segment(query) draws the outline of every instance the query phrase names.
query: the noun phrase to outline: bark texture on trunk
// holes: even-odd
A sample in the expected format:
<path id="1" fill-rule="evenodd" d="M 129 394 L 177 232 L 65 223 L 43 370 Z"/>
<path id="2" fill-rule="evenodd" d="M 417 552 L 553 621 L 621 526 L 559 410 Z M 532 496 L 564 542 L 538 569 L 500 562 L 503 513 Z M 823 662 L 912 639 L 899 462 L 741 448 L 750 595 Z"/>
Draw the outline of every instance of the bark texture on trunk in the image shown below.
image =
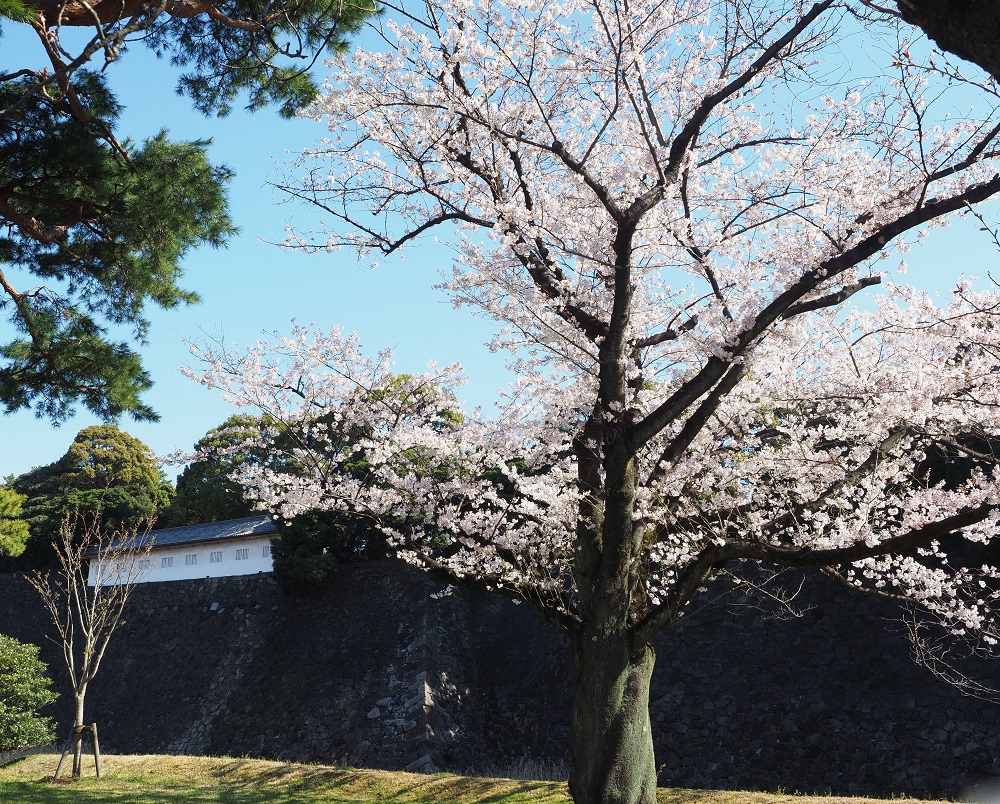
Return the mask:
<path id="1" fill-rule="evenodd" d="M 73 737 L 73 757 L 72 776 L 75 778 L 80 778 L 82 774 L 82 755 L 83 725 L 84 703 L 86 688 L 84 687 L 75 694 L 75 711 Z"/>
<path id="2" fill-rule="evenodd" d="M 655 804 L 657 777 L 649 715 L 649 686 L 656 654 L 648 644 L 635 648 L 626 634 L 603 638 L 582 629 L 572 638 L 576 679 L 573 720 L 573 746 L 570 791 L 575 804 Z"/>
<path id="3" fill-rule="evenodd" d="M 1000 0 L 897 0 L 898 9 L 906 21 L 921 28 L 943 50 L 948 51 L 977 64 L 996 78 L 1000 79 Z"/>
<path id="4" fill-rule="evenodd" d="M 97 22 L 105 24 L 128 19 L 138 13 L 142 13 L 153 7 L 159 7 L 159 1 L 146 2 L 142 0 L 97 0 L 93 2 L 81 2 L 81 0 L 27 0 L 26 5 L 40 13 L 44 18 L 47 27 L 66 26 L 92 26 Z M 205 13 L 217 0 L 168 0 L 164 5 L 164 12 L 172 17 L 187 18 Z"/>

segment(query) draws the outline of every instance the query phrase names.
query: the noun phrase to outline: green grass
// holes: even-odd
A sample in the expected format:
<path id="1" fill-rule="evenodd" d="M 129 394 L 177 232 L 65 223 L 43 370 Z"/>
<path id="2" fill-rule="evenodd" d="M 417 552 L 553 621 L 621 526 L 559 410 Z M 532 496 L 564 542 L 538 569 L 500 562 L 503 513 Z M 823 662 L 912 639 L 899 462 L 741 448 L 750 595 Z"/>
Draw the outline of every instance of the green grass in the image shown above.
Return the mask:
<path id="1" fill-rule="evenodd" d="M 426 775 L 245 759 L 165 756 L 105 756 L 103 777 L 99 780 L 93 777 L 93 765 L 86 766 L 83 780 L 54 782 L 51 778 L 57 762 L 55 755 L 41 754 L 0 769 L 0 802 L 15 804 L 321 804 L 543 804 L 571 804 L 565 783 L 476 778 L 444 774 Z M 659 795 L 660 804 L 865 804 L 873 800 L 723 791 L 662 790 Z M 893 804 L 903 804 L 907 799 L 894 799 Z"/>

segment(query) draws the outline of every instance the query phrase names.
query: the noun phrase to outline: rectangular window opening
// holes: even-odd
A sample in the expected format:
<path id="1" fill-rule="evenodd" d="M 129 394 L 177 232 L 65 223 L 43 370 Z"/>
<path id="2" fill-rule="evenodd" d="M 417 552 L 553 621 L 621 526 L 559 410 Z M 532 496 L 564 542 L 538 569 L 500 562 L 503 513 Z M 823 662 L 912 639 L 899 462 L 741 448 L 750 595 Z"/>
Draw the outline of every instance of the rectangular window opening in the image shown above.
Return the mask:
<path id="1" fill-rule="evenodd" d="M 210 553 L 210 563 L 222 563 L 222 551 L 216 551 Z"/>
<path id="2" fill-rule="evenodd" d="M 185 565 L 190 566 L 197 565 L 197 554 L 190 554 L 185 556 Z"/>
<path id="3" fill-rule="evenodd" d="M 249 548 L 240 548 L 236 550 L 236 560 L 247 560 L 249 557 Z"/>

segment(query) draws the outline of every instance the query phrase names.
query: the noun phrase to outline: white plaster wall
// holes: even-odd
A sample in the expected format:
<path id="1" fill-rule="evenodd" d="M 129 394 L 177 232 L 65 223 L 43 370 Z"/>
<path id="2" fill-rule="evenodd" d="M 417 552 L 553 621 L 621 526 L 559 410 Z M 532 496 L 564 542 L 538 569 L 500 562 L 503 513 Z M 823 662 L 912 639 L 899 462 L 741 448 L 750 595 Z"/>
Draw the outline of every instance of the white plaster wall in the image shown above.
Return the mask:
<path id="1" fill-rule="evenodd" d="M 158 548 L 154 547 L 150 554 L 150 566 L 148 571 L 143 571 L 138 582 L 143 583 L 243 575 L 273 571 L 273 563 L 270 553 L 271 536 L 249 536 L 245 537 Z M 89 580 L 90 585 L 94 584 L 95 570 L 107 578 L 113 577 L 113 568 L 96 567 L 92 565 Z M 211 553 L 221 553 L 221 560 L 214 563 L 211 559 Z M 245 550 L 246 559 L 237 558 L 239 550 Z M 187 563 L 188 556 L 194 556 L 195 564 Z"/>

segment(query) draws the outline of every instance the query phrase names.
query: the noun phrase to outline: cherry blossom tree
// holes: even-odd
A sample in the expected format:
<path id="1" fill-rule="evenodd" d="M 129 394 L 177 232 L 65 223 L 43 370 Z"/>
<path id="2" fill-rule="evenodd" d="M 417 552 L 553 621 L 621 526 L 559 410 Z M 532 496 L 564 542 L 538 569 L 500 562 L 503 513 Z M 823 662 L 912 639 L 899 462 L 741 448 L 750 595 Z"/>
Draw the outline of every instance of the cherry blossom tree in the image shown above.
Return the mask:
<path id="1" fill-rule="evenodd" d="M 276 423 L 267 440 L 296 433 L 295 459 L 308 473 L 249 466 L 240 479 L 258 504 L 288 517 L 316 508 L 361 514 L 378 523 L 401 556 L 449 581 L 528 600 L 570 637 L 576 678 L 570 790 L 577 804 L 653 804 L 657 777 L 648 709 L 654 635 L 684 618 L 704 584 L 784 568 L 819 569 L 851 589 L 908 600 L 953 631 L 992 635 L 997 569 L 949 561 L 954 548 L 992 539 L 1000 505 L 994 456 L 970 447 L 996 437 L 1000 390 L 1000 294 L 963 281 L 947 305 L 892 282 L 872 302 L 851 305 L 858 293 L 881 283 L 889 254 L 1000 191 L 996 122 L 934 111 L 950 97 L 900 60 L 851 80 L 841 48 L 853 18 L 832 2 L 657 0 L 427 0 L 421 11 L 399 9 L 404 23 L 384 22 L 385 53 L 360 52 L 340 61 L 313 113 L 330 121 L 330 138 L 302 156 L 284 189 L 325 211 L 325 234 L 294 234 L 290 244 L 317 250 L 354 247 L 363 255 L 390 254 L 435 229 L 455 246 L 455 263 L 441 285 L 455 300 L 499 322 L 492 349 L 509 350 L 516 379 L 494 412 L 446 417 L 464 377 L 460 366 L 432 367 L 423 375 L 393 376 L 390 352 L 367 357 L 354 336 L 304 327 L 244 352 L 204 346 L 195 378 Z M 963 450 L 975 466 L 958 486 L 932 481 L 926 457 L 930 449 Z"/>

